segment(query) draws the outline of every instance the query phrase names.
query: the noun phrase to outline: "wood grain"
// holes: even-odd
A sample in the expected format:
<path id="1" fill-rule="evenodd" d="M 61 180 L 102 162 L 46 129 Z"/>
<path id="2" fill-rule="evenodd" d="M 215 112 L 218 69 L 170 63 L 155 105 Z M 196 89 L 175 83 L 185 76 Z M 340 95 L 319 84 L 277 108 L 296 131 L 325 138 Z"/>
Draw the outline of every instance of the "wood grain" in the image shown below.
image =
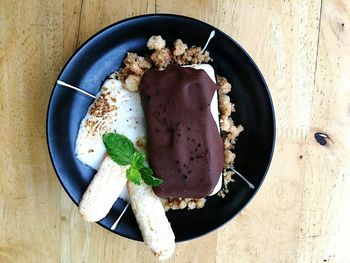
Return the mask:
<path id="1" fill-rule="evenodd" d="M 76 0 L 20 1 L 0 0 L 0 172 L 0 262 L 157 262 L 144 245 L 112 234 L 97 225 L 83 222 L 73 204 L 62 189 L 52 169 L 46 148 L 45 129 L 46 109 L 52 85 L 64 63 L 76 49 L 95 32 L 112 23 L 131 16 L 154 12 L 182 14 L 200 19 L 216 26 L 230 35 L 242 45 L 253 58 L 266 78 L 275 105 L 278 131 L 274 158 L 266 181 L 250 205 L 235 219 L 217 231 L 195 240 L 177 245 L 176 255 L 169 262 L 348 262 L 350 257 L 350 211 L 347 203 L 350 198 L 350 142 L 348 138 L 350 117 L 350 2 L 346 0 L 275 1 L 213 0 L 168 0 L 128 1 Z M 322 146 L 314 140 L 314 132 L 325 132 L 330 138 L 326 146 Z"/>
<path id="2" fill-rule="evenodd" d="M 1 172 L 0 189 L 0 262 L 33 262 L 54 261 L 59 258 L 59 250 L 56 245 L 60 243 L 60 187 L 55 179 L 46 148 L 45 129 L 46 109 L 53 82 L 67 58 L 74 49 L 75 34 L 74 29 L 67 30 L 67 22 L 72 26 L 77 24 L 78 20 L 74 13 L 77 8 L 75 1 L 66 2 L 64 9 L 62 1 L 47 1 L 43 2 L 31 1 L 2 1 L 0 11 L 1 32 L 0 37 L 0 115 L 1 122 L 0 135 L 1 139 L 0 168 Z"/>

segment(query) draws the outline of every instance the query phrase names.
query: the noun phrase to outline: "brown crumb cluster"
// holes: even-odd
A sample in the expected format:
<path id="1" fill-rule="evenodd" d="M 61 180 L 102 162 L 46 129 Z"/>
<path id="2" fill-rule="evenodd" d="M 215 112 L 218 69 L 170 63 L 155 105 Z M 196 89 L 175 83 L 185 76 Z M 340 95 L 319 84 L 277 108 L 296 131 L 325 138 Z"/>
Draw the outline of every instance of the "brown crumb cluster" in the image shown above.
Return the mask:
<path id="1" fill-rule="evenodd" d="M 146 150 L 146 146 L 147 146 L 146 142 L 146 138 L 144 137 L 139 137 L 136 142 L 136 146 L 140 149 L 144 151 Z"/>
<path id="2" fill-rule="evenodd" d="M 219 100 L 220 122 L 220 126 L 224 143 L 225 150 L 224 154 L 225 160 L 225 167 L 223 173 L 223 186 L 222 190 L 217 195 L 223 197 L 229 192 L 228 188 L 228 184 L 233 181 L 232 177 L 235 173 L 226 168 L 232 167 L 236 156 L 233 151 L 236 141 L 236 139 L 239 135 L 244 129 L 242 125 L 236 126 L 233 121 L 231 117 L 231 113 L 235 111 L 234 103 L 231 103 L 230 98 L 227 94 L 231 91 L 231 84 L 223 77 L 217 76 L 217 81 L 220 86 L 219 91 Z"/>
<path id="3" fill-rule="evenodd" d="M 112 111 L 117 109 L 117 107 L 115 106 L 111 106 L 108 101 L 107 96 L 111 93 L 106 93 L 108 94 L 101 94 L 90 109 L 90 114 L 96 117 L 102 117 L 106 115 L 108 113 Z"/>
<path id="4" fill-rule="evenodd" d="M 169 209 L 176 210 L 180 209 L 184 209 L 187 207 L 188 210 L 197 209 L 195 208 L 199 209 L 204 207 L 206 200 L 205 198 L 171 198 L 167 199 L 162 199 L 163 205 L 165 209 L 165 211 L 168 211 Z"/>
<path id="5" fill-rule="evenodd" d="M 174 61 L 178 64 L 180 65 L 193 64 L 199 64 L 204 62 L 205 63 L 209 62 L 210 58 L 208 50 L 207 52 L 206 50 L 203 54 L 200 47 L 192 47 L 187 49 L 186 49 L 184 53 L 180 55 L 176 56 L 173 56 Z"/>
<path id="6" fill-rule="evenodd" d="M 172 61 L 171 53 L 169 49 L 167 48 L 161 48 L 163 49 L 155 50 L 153 53 L 150 57 L 154 65 L 158 68 L 164 68 L 168 66 Z"/>
<path id="7" fill-rule="evenodd" d="M 137 92 L 139 88 L 139 84 L 142 76 L 146 70 L 152 67 L 152 64 L 142 56 L 138 56 L 136 53 L 132 53 L 128 52 L 127 56 L 124 60 L 125 67 L 122 68 L 114 74 L 122 83 L 124 87 L 125 88 L 131 91 L 136 92 Z"/>
<path id="8" fill-rule="evenodd" d="M 165 40 L 160 36 L 152 36 L 147 43 L 147 47 L 154 52 L 148 57 L 143 57 L 133 53 L 127 53 L 127 57 L 124 60 L 125 67 L 112 74 L 110 77 L 119 79 L 125 88 L 131 91 L 138 92 L 139 86 L 142 76 L 147 69 L 154 67 L 161 69 L 166 67 L 170 64 L 184 65 L 206 63 L 212 60 L 208 51 L 203 52 L 200 47 L 190 47 L 180 39 L 175 40 L 172 48 L 167 48 Z M 229 192 L 228 188 L 228 184 L 233 181 L 234 172 L 227 169 L 234 164 L 235 155 L 233 152 L 237 136 L 244 130 L 241 125 L 236 126 L 231 117 L 231 113 L 235 111 L 234 105 L 227 94 L 231 91 L 231 84 L 223 77 L 217 76 L 217 82 L 220 86 L 218 93 L 219 97 L 220 127 L 224 142 L 225 150 L 224 154 L 225 158 L 225 167 L 223 173 L 223 189 L 217 195 L 223 197 Z M 207 198 L 171 198 L 167 199 L 162 199 L 163 205 L 165 210 L 174 209 L 172 210 L 183 209 L 198 209 L 204 207 Z M 139 148 L 145 147 L 146 142 L 141 137 L 137 144 Z"/>
<path id="9" fill-rule="evenodd" d="M 165 47 L 166 45 L 166 43 L 164 39 L 159 35 L 155 35 L 151 37 L 150 38 L 147 43 L 147 47 L 151 50 L 159 50 Z"/>
<path id="10" fill-rule="evenodd" d="M 219 100 L 220 122 L 220 127 L 223 134 L 225 149 L 225 160 L 226 166 L 231 166 L 233 163 L 235 155 L 232 151 L 234 147 L 237 138 L 240 133 L 244 130 L 241 125 L 235 126 L 232 118 L 231 117 L 231 113 L 235 111 L 234 103 L 231 103 L 230 98 L 227 94 L 231 91 L 231 84 L 227 80 L 227 79 L 223 77 L 217 76 L 218 84 L 220 85 L 219 92 Z"/>
<path id="11" fill-rule="evenodd" d="M 137 92 L 139 89 L 139 85 L 141 78 L 145 71 L 153 66 L 160 69 L 167 67 L 170 64 L 176 64 L 180 65 L 206 63 L 210 61 L 210 55 L 208 51 L 203 52 L 201 48 L 195 46 L 188 48 L 188 46 L 180 39 L 175 40 L 171 49 L 166 47 L 166 41 L 160 36 L 153 36 L 147 41 L 147 46 L 150 50 L 154 50 L 150 56 L 146 58 L 133 53 L 127 53 L 127 56 L 124 60 L 125 67 L 122 68 L 112 75 L 117 77 L 122 83 L 125 88 L 131 91 Z"/>

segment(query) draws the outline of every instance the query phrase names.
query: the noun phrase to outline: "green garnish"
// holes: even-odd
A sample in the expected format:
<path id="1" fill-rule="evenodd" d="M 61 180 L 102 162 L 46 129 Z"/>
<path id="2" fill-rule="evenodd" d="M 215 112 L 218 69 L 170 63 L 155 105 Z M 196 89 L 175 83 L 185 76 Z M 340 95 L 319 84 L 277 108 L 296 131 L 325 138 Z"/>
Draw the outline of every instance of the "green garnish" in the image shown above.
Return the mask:
<path id="1" fill-rule="evenodd" d="M 163 180 L 155 177 L 153 176 L 153 172 L 150 168 L 146 167 L 144 167 L 140 169 L 141 176 L 143 180 L 146 184 L 154 186 L 158 186 L 158 185 L 162 184 Z"/>
<path id="2" fill-rule="evenodd" d="M 134 153 L 135 153 L 135 149 L 133 143 L 125 136 L 119 134 L 113 133 L 107 133 L 103 135 L 103 141 L 106 148 L 108 154 L 113 161 L 120 165 L 126 165 L 130 164 L 131 159 Z"/>
<path id="3" fill-rule="evenodd" d="M 140 152 L 134 152 L 134 154 L 132 155 L 130 163 L 132 167 L 133 167 L 139 170 L 140 169 L 143 167 L 145 162 L 146 158 L 144 154 Z"/>
<path id="4" fill-rule="evenodd" d="M 126 170 L 126 175 L 127 179 L 134 183 L 134 184 L 139 185 L 141 184 L 141 175 L 140 171 L 133 167 L 129 167 L 127 171 Z"/>
<path id="5" fill-rule="evenodd" d="M 103 135 L 103 142 L 106 148 L 108 154 L 113 161 L 120 165 L 130 165 L 126 173 L 126 178 L 136 185 L 140 185 L 142 179 L 147 185 L 154 186 L 159 186 L 164 180 L 157 178 L 153 176 L 153 170 L 145 166 L 146 157 L 144 153 L 139 152 L 135 149 L 134 145 L 126 136 L 115 133 L 107 133 Z"/>

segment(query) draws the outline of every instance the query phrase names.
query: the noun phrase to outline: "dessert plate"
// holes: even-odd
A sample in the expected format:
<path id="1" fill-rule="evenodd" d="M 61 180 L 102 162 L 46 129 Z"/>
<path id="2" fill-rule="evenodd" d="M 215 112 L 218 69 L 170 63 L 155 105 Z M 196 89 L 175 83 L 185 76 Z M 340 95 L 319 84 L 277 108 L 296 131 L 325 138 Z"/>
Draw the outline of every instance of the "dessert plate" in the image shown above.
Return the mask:
<path id="1" fill-rule="evenodd" d="M 254 196 L 262 183 L 267 172 L 274 148 L 275 130 L 274 110 L 267 86 L 261 73 L 249 55 L 232 39 L 224 33 L 210 25 L 195 19 L 176 15 L 160 14 L 134 17 L 118 22 L 104 29 L 93 36 L 88 40 L 76 51 L 63 68 L 58 79 L 85 90 L 93 94 L 97 93 L 102 83 L 108 75 L 120 67 L 125 56 L 128 51 L 144 54 L 149 52 L 146 46 L 147 39 L 153 35 L 162 35 L 169 45 L 175 40 L 180 38 L 189 45 L 203 46 L 212 30 L 216 32 L 207 49 L 214 60 L 212 64 L 217 74 L 226 77 L 233 87 L 230 94 L 231 100 L 236 106 L 236 111 L 232 116 L 236 124 L 242 124 L 245 130 L 239 136 L 235 150 L 236 155 L 235 168 L 254 185 L 256 189 L 252 189 L 238 176 L 234 176 L 235 181 L 229 185 L 230 193 L 224 198 L 215 196 L 208 199 L 203 209 L 167 211 L 167 215 L 176 237 L 177 242 L 191 239 L 207 233 L 223 225 L 240 212 Z M 58 177 L 63 187 L 74 203 L 78 204 L 86 188 L 96 172 L 78 161 L 74 155 L 75 141 L 80 123 L 93 99 L 67 88 L 55 85 L 52 92 L 47 114 L 47 141 L 52 163 Z M 122 236 L 132 239 L 142 241 L 141 234 L 131 209 L 129 207 L 117 227 L 113 232 Z M 109 230 L 112 225 L 123 209 L 125 203 L 118 199 L 108 215 L 97 223 Z"/>

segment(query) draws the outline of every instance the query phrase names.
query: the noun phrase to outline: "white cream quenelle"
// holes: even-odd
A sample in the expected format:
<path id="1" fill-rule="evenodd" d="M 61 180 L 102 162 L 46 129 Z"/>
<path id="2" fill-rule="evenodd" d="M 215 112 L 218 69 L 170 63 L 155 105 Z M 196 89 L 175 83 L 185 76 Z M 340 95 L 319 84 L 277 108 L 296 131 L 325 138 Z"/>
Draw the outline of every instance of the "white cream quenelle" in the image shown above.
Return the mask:
<path id="1" fill-rule="evenodd" d="M 77 138 L 75 151 L 78 159 L 85 164 L 98 171 L 90 183 L 81 200 L 79 206 L 79 211 L 86 221 L 95 222 L 101 220 L 108 214 L 114 203 L 119 197 L 128 200 L 128 194 L 121 195 L 126 184 L 126 178 L 125 174 L 127 166 L 120 166 L 114 162 L 106 155 L 106 151 L 102 139 L 103 134 L 109 132 L 115 132 L 126 136 L 135 144 L 140 138 L 144 138 L 145 134 L 145 129 L 144 118 L 139 95 L 138 93 L 131 92 L 123 88 L 121 82 L 115 79 L 108 79 L 103 85 L 94 102 L 89 108 L 85 118 L 82 120 Z"/>
<path id="2" fill-rule="evenodd" d="M 102 139 L 103 134 L 109 132 L 115 132 L 126 136 L 135 143 L 139 137 L 145 137 L 145 122 L 139 94 L 135 92 L 130 92 L 124 88 L 119 80 L 113 79 L 107 79 L 102 86 L 100 92 L 96 95 L 96 99 L 89 108 L 85 117 L 81 122 L 78 134 L 76 141 L 75 150 L 76 157 L 83 163 L 95 170 L 98 170 L 105 156 L 106 152 Z"/>

